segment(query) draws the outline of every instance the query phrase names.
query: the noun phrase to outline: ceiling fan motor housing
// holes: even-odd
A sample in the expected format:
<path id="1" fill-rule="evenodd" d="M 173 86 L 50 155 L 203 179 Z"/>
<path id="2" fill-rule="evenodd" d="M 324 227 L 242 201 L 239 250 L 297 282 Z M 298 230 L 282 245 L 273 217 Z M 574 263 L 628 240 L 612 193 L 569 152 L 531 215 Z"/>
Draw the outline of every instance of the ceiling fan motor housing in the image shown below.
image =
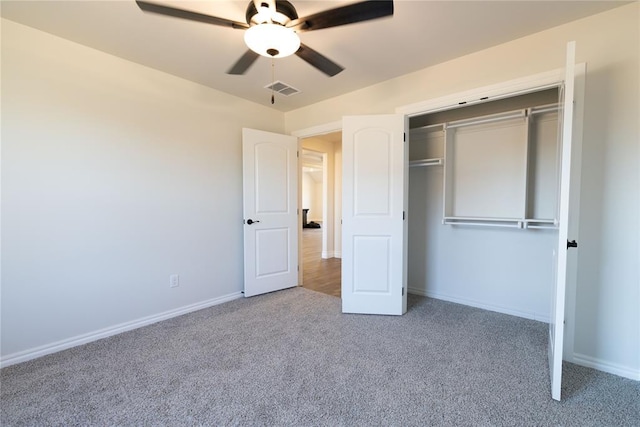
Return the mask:
<path id="1" fill-rule="evenodd" d="M 275 7 L 276 11 L 270 14 L 270 22 L 278 24 L 285 25 L 292 20 L 298 19 L 298 14 L 293 4 L 286 0 L 275 0 Z M 253 1 L 250 1 L 247 7 L 245 18 L 248 25 L 258 25 L 267 22 L 263 17 L 263 15 L 257 10 Z M 265 2 L 261 4 L 266 8 L 269 8 L 269 4 Z"/>

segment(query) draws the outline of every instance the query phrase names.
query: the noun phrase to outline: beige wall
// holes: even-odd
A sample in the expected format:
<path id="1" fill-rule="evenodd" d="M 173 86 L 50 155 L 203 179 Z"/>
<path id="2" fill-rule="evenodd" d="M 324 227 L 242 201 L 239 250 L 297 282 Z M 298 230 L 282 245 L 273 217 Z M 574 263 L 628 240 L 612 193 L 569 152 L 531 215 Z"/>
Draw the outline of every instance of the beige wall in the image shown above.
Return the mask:
<path id="1" fill-rule="evenodd" d="M 283 132 L 283 113 L 198 85 L 2 19 L 2 272 L 1 327 L 3 359 L 35 351 L 47 351 L 78 343 L 91 334 L 117 332 L 123 324 L 189 307 L 202 306 L 239 295 L 243 287 L 241 128 L 246 127 Z M 169 274 L 180 274 L 180 287 L 169 289 Z"/>
<path id="2" fill-rule="evenodd" d="M 639 218 L 639 101 L 639 6 L 638 2 L 491 48 L 285 114 L 286 130 L 290 132 L 338 121 L 343 115 L 391 113 L 398 107 L 564 67 L 566 42 L 574 39 L 577 43 L 577 62 L 588 63 L 585 99 L 579 247 L 579 259 L 575 325 L 574 361 L 634 378 L 640 379 L 640 337 Z"/>

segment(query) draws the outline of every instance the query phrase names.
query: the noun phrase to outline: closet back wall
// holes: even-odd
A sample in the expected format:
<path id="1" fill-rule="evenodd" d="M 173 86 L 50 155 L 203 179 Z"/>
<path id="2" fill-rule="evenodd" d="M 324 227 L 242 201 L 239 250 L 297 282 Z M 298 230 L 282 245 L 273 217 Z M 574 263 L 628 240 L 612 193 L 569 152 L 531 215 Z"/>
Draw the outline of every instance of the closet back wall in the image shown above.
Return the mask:
<path id="1" fill-rule="evenodd" d="M 550 315 L 550 298 L 553 280 L 553 261 L 552 252 L 557 240 L 557 230 L 529 230 L 465 226 L 442 225 L 443 177 L 441 166 L 410 169 L 409 204 L 409 243 L 408 274 L 409 292 L 547 322 Z"/>

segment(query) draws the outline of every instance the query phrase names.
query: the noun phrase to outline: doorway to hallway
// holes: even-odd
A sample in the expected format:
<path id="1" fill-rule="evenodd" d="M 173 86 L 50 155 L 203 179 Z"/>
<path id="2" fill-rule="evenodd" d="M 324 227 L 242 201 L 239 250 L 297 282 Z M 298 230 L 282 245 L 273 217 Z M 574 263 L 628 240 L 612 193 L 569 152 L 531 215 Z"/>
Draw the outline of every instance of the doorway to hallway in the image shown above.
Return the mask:
<path id="1" fill-rule="evenodd" d="M 301 245 L 302 283 L 303 287 L 337 297 L 341 297 L 341 131 L 301 139 L 301 177 L 300 206 L 303 217 L 300 241 Z"/>

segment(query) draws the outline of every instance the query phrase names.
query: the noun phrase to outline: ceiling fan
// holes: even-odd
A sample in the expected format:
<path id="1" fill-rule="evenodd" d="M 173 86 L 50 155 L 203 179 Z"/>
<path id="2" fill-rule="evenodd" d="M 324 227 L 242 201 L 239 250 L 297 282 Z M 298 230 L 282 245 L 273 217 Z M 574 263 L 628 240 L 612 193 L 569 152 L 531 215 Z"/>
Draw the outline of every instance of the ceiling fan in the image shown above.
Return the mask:
<path id="1" fill-rule="evenodd" d="M 246 23 L 235 21 L 141 0 L 136 0 L 137 5 L 144 11 L 208 24 L 245 30 L 244 40 L 249 48 L 226 73 L 234 75 L 240 75 L 245 73 L 260 55 L 271 58 L 280 58 L 294 54 L 330 77 L 340 73 L 344 68 L 323 55 L 300 42 L 298 33 L 345 25 L 393 15 L 393 0 L 382 0 L 364 1 L 319 12 L 302 18 L 298 17 L 295 7 L 288 0 L 253 0 L 249 2 L 246 12 Z"/>

